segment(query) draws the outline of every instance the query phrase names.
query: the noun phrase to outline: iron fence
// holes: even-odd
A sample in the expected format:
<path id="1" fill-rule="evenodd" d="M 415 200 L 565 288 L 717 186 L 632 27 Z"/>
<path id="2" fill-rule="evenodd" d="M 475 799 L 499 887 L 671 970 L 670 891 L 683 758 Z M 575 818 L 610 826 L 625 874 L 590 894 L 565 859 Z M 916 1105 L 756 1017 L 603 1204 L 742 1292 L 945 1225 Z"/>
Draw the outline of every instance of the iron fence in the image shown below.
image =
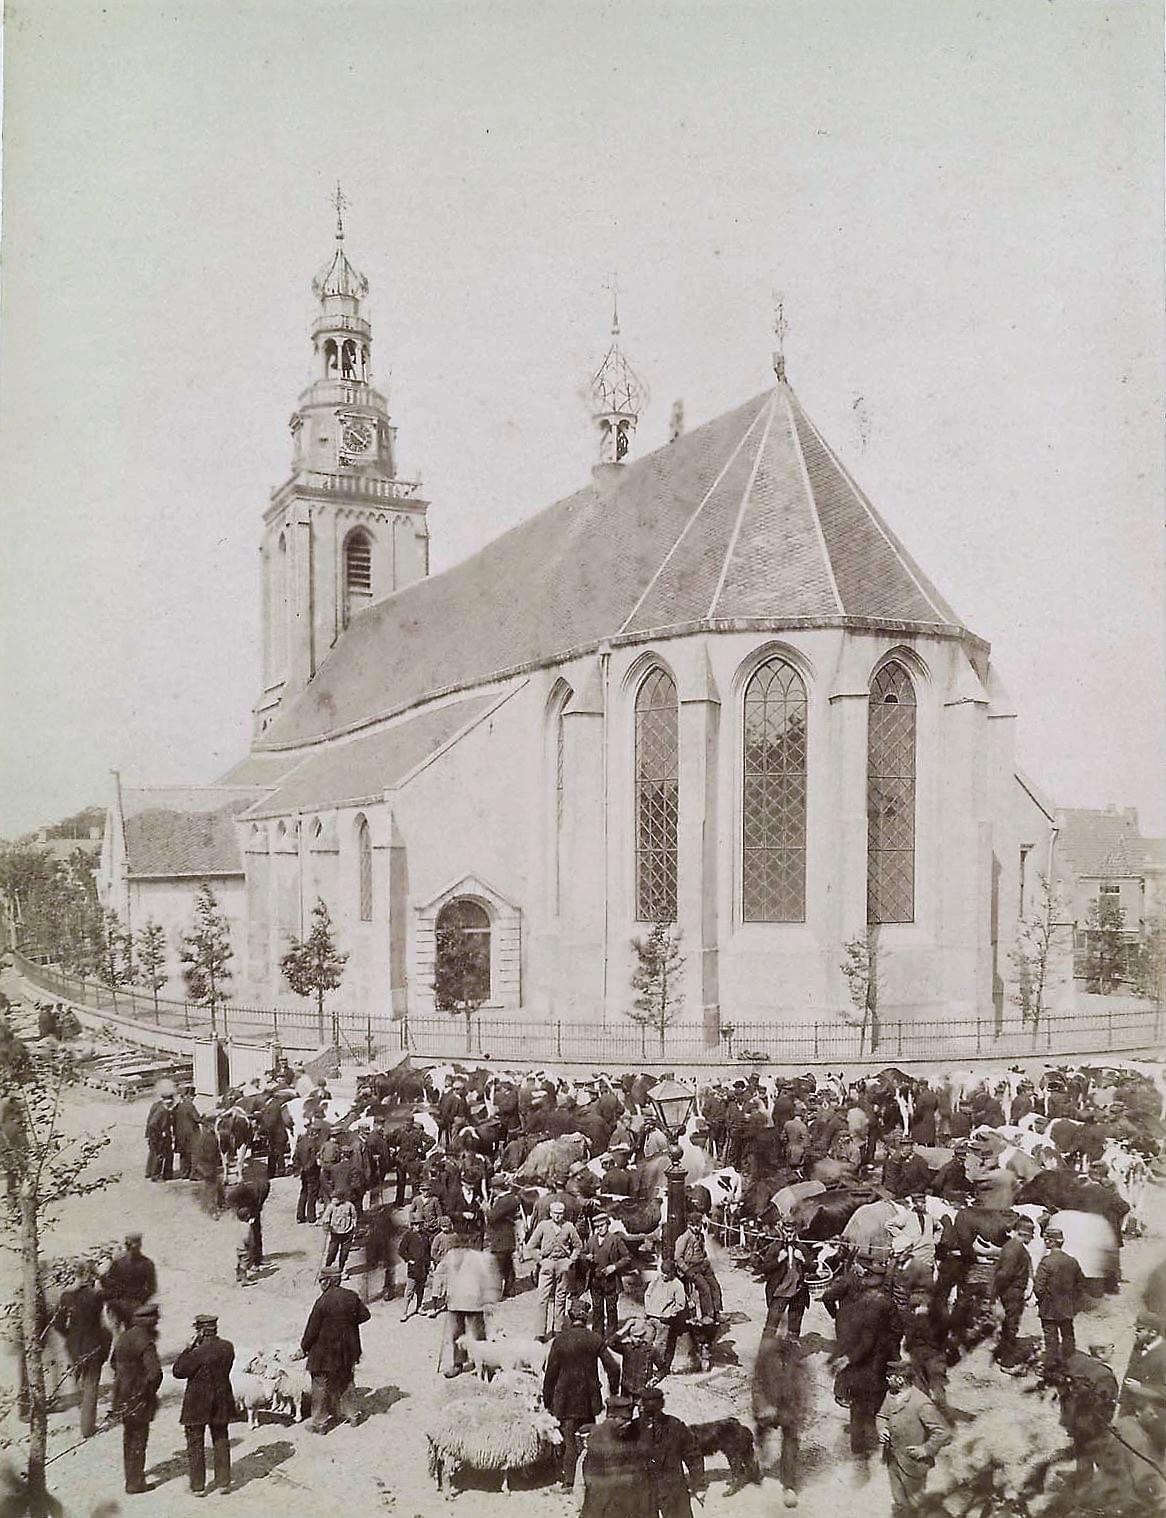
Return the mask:
<path id="1" fill-rule="evenodd" d="M 723 1021 L 720 1037 L 709 1043 L 702 1027 L 684 1024 L 668 1029 L 662 1043 L 657 1033 L 631 1022 L 510 1020 L 486 1016 L 394 1017 L 388 1012 L 326 1007 L 322 1029 L 315 1007 L 265 1008 L 228 1003 L 217 1006 L 213 1019 L 205 1006 L 153 996 L 134 987 L 114 990 L 93 980 L 75 977 L 16 953 L 17 968 L 45 993 L 146 1026 L 262 1041 L 276 1038 L 293 1050 L 314 1049 L 334 1041 L 360 1060 L 393 1062 L 406 1052 L 429 1058 L 481 1058 L 502 1064 L 583 1063 L 597 1068 L 660 1065 L 830 1065 L 875 1059 L 885 1063 L 1088 1054 L 1152 1049 L 1162 1044 L 1163 1010 L 1151 1004 L 1096 1006 L 1084 1011 L 1043 1015 L 1035 1026 L 988 1017 L 882 1022 L 875 1036 L 839 1019 L 808 1024 Z"/>

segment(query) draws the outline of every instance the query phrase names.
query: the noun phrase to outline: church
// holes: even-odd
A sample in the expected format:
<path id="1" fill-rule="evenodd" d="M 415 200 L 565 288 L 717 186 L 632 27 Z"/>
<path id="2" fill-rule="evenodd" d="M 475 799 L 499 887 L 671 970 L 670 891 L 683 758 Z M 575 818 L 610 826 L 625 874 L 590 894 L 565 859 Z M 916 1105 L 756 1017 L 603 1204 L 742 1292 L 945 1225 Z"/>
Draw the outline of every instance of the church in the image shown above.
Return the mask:
<path id="1" fill-rule="evenodd" d="M 254 1006 L 298 1005 L 278 967 L 291 937 L 306 934 L 317 898 L 326 902 L 349 960 L 337 1005 L 396 1017 L 433 1015 L 445 927 L 456 924 L 475 945 L 484 1015 L 618 1022 L 631 1002 L 636 938 L 668 923 L 683 953 L 683 1020 L 715 1041 L 722 1023 L 831 1021 L 850 1009 L 845 947 L 877 929 L 879 1009 L 884 1020 L 1003 1015 L 1017 924 L 1052 858 L 1056 811 L 1015 768 L 1016 713 L 993 668 L 988 644 L 966 626 L 871 503 L 801 405 L 776 354 L 773 387 L 641 457 L 634 448 L 645 392 L 614 334 L 591 388 L 598 461 L 581 487 L 441 574 L 430 574 L 426 499 L 396 468 L 396 431 L 375 384 L 367 282 L 349 259 L 339 219 L 333 253 L 313 282 L 312 377 L 291 418 L 291 471 L 262 514 L 262 670 L 250 752 L 213 787 L 114 789 L 103 845 L 100 894 L 136 932 L 148 918 L 165 926 L 179 996 L 177 947 L 200 882 L 210 882 L 231 921 L 235 1000 Z"/>

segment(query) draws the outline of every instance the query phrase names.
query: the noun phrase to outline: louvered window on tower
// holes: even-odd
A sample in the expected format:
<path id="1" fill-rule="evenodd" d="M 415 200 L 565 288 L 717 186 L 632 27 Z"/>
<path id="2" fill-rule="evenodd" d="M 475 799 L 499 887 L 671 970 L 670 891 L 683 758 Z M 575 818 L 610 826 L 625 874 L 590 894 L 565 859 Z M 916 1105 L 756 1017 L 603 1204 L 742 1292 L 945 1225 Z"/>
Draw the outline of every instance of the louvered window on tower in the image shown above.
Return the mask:
<path id="1" fill-rule="evenodd" d="M 635 702 L 636 830 L 636 915 L 639 922 L 674 923 L 677 910 L 679 755 L 677 692 L 671 676 L 661 669 L 653 669 L 643 680 Z"/>
<path id="2" fill-rule="evenodd" d="M 805 919 L 807 755 L 807 693 L 800 674 L 784 660 L 772 659 L 759 666 L 746 687 L 744 706 L 742 821 L 742 916 L 746 922 L 799 922 Z"/>
<path id="3" fill-rule="evenodd" d="M 871 685 L 868 730 L 868 922 L 872 924 L 914 922 L 914 900 L 916 752 L 916 697 L 911 679 L 901 664 L 890 662 L 878 671 Z"/>
<path id="4" fill-rule="evenodd" d="M 372 600 L 372 542 L 365 533 L 357 531 L 350 535 L 345 546 L 344 566 L 345 572 L 345 623 Z"/>

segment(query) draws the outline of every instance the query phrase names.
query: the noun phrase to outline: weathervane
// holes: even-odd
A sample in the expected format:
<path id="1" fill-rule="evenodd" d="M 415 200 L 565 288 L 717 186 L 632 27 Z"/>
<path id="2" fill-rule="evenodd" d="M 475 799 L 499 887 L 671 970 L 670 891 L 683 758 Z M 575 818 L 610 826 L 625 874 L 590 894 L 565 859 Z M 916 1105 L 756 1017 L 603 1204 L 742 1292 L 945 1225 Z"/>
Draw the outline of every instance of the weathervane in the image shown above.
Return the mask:
<path id="1" fill-rule="evenodd" d="M 774 297 L 775 309 L 773 329 L 777 342 L 777 346 L 773 354 L 773 366 L 775 374 L 778 380 L 784 382 L 786 378 L 786 368 L 784 348 L 784 341 L 789 328 L 784 316 L 784 301 L 777 296 L 775 291 Z"/>
<path id="2" fill-rule="evenodd" d="M 343 240 L 344 234 L 342 215 L 344 210 L 349 206 L 350 202 L 343 192 L 339 181 L 337 181 L 335 191 L 329 198 L 330 204 L 335 206 L 337 216 L 336 235 L 337 240 Z"/>

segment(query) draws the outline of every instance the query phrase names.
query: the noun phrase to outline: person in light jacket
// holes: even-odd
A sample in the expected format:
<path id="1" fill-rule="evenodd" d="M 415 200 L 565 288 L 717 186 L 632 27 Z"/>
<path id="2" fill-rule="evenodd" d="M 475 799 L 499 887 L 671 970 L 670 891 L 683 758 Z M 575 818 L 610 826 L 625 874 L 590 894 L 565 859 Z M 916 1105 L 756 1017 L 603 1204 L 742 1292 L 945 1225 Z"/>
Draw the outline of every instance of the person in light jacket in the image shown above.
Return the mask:
<path id="1" fill-rule="evenodd" d="M 937 1407 L 911 1380 L 911 1367 L 908 1361 L 894 1361 L 887 1368 L 887 1395 L 877 1417 L 880 1441 L 891 1487 L 893 1518 L 907 1518 L 918 1510 L 918 1501 L 937 1453 L 952 1437 L 951 1429 Z"/>
<path id="2" fill-rule="evenodd" d="M 444 1338 L 441 1353 L 443 1359 L 446 1346 L 452 1347 L 452 1366 L 444 1371 L 447 1377 L 456 1377 L 466 1366 L 469 1357 L 461 1342 L 462 1336 L 477 1340 L 485 1339 L 485 1308 L 499 1302 L 502 1294 L 501 1277 L 496 1259 L 491 1252 L 466 1247 L 464 1236 L 459 1236 L 457 1244 L 443 1256 L 434 1273 L 434 1296 L 445 1300 Z"/>

